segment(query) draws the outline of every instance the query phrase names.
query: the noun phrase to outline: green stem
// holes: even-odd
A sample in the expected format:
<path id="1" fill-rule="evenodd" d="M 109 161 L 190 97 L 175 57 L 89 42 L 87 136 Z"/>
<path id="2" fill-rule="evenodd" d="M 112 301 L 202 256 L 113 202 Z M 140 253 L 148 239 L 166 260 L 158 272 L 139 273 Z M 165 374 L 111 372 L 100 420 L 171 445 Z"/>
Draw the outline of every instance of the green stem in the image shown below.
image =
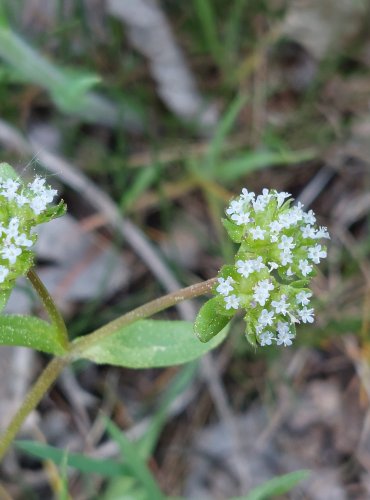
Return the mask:
<path id="1" fill-rule="evenodd" d="M 37 405 L 64 368 L 69 363 L 70 359 L 66 357 L 67 358 L 54 358 L 47 366 L 41 374 L 34 385 L 26 396 L 25 399 L 6 430 L 0 439 L 0 462 L 12 441 L 26 418 Z"/>
<path id="2" fill-rule="evenodd" d="M 69 342 L 68 333 L 64 320 L 51 296 L 39 277 L 33 269 L 28 271 L 27 276 L 35 290 L 39 296 L 49 316 L 51 321 L 54 325 L 57 331 L 59 341 L 64 348 L 68 349 Z"/>
<path id="3" fill-rule="evenodd" d="M 182 301 L 202 295 L 211 291 L 216 282 L 217 278 L 213 278 L 207 281 L 195 284 L 164 296 L 147 303 L 135 309 L 112 321 L 104 326 L 85 336 L 77 339 L 73 342 L 70 354 L 75 359 L 79 357 L 85 349 L 89 348 L 96 343 L 113 334 L 123 327 L 127 326 L 136 321 L 153 315 Z"/>

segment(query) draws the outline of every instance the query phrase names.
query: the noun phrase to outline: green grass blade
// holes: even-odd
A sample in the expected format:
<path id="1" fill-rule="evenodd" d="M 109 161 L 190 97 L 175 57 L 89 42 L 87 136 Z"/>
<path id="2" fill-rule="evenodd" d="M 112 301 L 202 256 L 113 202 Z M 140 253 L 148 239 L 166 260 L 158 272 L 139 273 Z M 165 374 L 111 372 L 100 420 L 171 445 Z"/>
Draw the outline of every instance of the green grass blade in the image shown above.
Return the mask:
<path id="1" fill-rule="evenodd" d="M 316 157 L 317 153 L 312 150 L 295 151 L 289 151 L 278 152 L 270 151 L 264 151 L 246 152 L 239 156 L 222 161 L 220 161 L 214 169 L 214 176 L 220 181 L 225 182 L 229 182 L 237 180 L 240 177 L 260 169 L 285 165 L 296 164 L 311 160 Z"/>
<path id="2" fill-rule="evenodd" d="M 159 438 L 161 431 L 166 422 L 167 418 L 168 409 L 174 399 L 186 389 L 193 380 L 198 370 L 198 361 L 190 362 L 183 368 L 179 372 L 170 383 L 162 399 L 161 405 L 153 417 L 151 422 L 147 430 L 138 443 L 138 447 L 140 455 L 145 458 L 149 458 L 151 456 Z"/>
<path id="3" fill-rule="evenodd" d="M 123 457 L 131 473 L 142 485 L 145 488 L 148 495 L 148 499 L 153 500 L 164 500 L 165 498 L 158 486 L 154 478 L 136 449 L 134 444 L 129 441 L 125 435 L 112 421 L 105 419 L 108 431 L 111 436 L 117 443 L 120 448 Z"/>
<path id="4" fill-rule="evenodd" d="M 208 152 L 206 156 L 206 170 L 212 174 L 218 162 L 221 151 L 224 145 L 225 140 L 234 125 L 241 110 L 247 101 L 247 97 L 243 95 L 238 95 L 232 102 L 222 118 L 216 130 L 213 138 L 210 144 Z"/>
<path id="5" fill-rule="evenodd" d="M 134 203 L 139 196 L 149 188 L 158 177 L 158 169 L 154 166 L 148 166 L 139 171 L 136 177 L 130 186 L 123 194 L 121 198 L 120 204 L 122 211 L 126 211 L 128 207 Z"/>
<path id="6" fill-rule="evenodd" d="M 204 38 L 206 47 L 212 55 L 213 59 L 218 65 L 222 66 L 223 56 L 222 58 L 223 48 L 219 40 L 217 32 L 217 26 L 216 19 L 211 0 L 193 0 L 195 10 L 196 10 L 201 26 L 201 30 L 204 35 Z"/>
<path id="7" fill-rule="evenodd" d="M 300 470 L 274 478 L 255 488 L 251 492 L 245 496 L 234 498 L 230 500 L 268 500 L 284 494 L 288 492 L 300 482 L 308 477 L 311 471 L 306 470 Z"/>
<path id="8" fill-rule="evenodd" d="M 15 446 L 19 449 L 30 455 L 40 458 L 42 460 L 50 460 L 60 467 L 66 461 L 67 466 L 72 467 L 83 473 L 92 474 L 97 474 L 106 477 L 114 477 L 121 476 L 126 472 L 127 474 L 127 469 L 124 465 L 112 460 L 106 459 L 100 459 L 90 458 L 78 453 L 68 453 L 65 459 L 66 454 L 65 450 L 56 448 L 52 446 L 32 441 L 24 440 L 15 441 Z"/>

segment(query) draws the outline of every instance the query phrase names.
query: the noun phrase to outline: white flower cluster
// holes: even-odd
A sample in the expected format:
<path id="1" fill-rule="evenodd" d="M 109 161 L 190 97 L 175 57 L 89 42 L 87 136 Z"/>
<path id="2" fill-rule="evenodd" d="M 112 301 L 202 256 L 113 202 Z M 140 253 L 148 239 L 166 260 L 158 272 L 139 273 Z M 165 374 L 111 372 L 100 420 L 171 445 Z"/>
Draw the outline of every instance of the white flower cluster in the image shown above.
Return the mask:
<path id="1" fill-rule="evenodd" d="M 295 335 L 295 323 L 312 323 L 314 319 L 314 310 L 309 307 L 309 300 L 312 295 L 307 286 L 314 272 L 314 265 L 327 256 L 326 248 L 317 241 L 323 238 L 330 238 L 326 227 L 315 227 L 316 219 L 312 210 L 306 213 L 301 203 L 291 207 L 292 201 L 291 194 L 264 189 L 260 196 L 243 188 L 241 195 L 230 203 L 226 211 L 228 218 L 224 223 L 231 238 L 241 244 L 233 266 L 224 266 L 220 271 L 216 290 L 220 296 L 220 303 L 226 314 L 232 314 L 240 308 L 246 309 L 247 336 L 252 343 L 257 343 L 262 346 L 271 345 L 274 340 L 277 345 L 290 346 Z"/>
<path id="2" fill-rule="evenodd" d="M 45 214 L 58 191 L 45 186 L 45 179 L 37 177 L 26 186 L 20 181 L 8 177 L 0 180 L 0 288 L 10 287 L 10 282 L 20 275 L 25 273 L 32 263 L 32 253 L 28 250 L 34 243 L 36 237 L 33 233 L 34 226 L 51 218 Z"/>

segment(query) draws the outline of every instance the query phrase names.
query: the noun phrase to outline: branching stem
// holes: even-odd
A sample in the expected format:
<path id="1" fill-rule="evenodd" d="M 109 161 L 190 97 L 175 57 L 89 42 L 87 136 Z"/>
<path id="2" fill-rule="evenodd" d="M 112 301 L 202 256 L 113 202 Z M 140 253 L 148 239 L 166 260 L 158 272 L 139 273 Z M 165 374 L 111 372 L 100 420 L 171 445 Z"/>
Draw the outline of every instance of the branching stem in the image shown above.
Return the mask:
<path id="1" fill-rule="evenodd" d="M 31 283 L 41 300 L 49 316 L 51 321 L 55 327 L 58 333 L 58 339 L 62 346 L 67 349 L 69 344 L 68 332 L 63 318 L 54 301 L 50 294 L 35 271 L 31 269 L 27 272 L 27 276 Z"/>
<path id="2" fill-rule="evenodd" d="M 216 282 L 216 278 L 196 284 L 164 296 L 147 303 L 127 313 L 90 334 L 75 340 L 73 343 L 69 343 L 67 331 L 62 317 L 50 295 L 41 281 L 34 271 L 29 271 L 28 277 L 42 300 L 53 322 L 57 328 L 61 339 L 69 350 L 68 354 L 62 357 L 56 357 L 48 364 L 28 393 L 24 401 L 0 439 L 0 461 L 27 417 L 38 404 L 44 395 L 48 391 L 64 368 L 70 363 L 83 356 L 84 351 L 98 342 L 116 333 L 121 328 L 141 319 L 146 318 L 175 305 L 179 302 L 209 293 Z"/>

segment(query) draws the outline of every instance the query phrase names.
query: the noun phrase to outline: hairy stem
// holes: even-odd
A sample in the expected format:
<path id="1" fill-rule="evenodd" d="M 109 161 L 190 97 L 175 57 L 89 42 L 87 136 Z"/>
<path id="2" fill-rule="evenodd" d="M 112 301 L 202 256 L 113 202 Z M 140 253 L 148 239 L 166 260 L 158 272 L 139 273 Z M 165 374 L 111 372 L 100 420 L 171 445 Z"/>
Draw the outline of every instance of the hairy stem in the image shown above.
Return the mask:
<path id="1" fill-rule="evenodd" d="M 130 324 L 138 320 L 146 318 L 175 305 L 179 302 L 205 294 L 210 292 L 216 282 L 217 278 L 212 278 L 210 280 L 195 284 L 188 287 L 161 297 L 145 304 L 133 310 L 114 320 L 102 327 L 96 330 L 90 334 L 78 339 L 74 342 L 70 353 L 73 358 L 78 358 L 85 350 L 101 340 L 110 336 L 117 332 L 121 328 Z"/>
<path id="2" fill-rule="evenodd" d="M 69 363 L 70 359 L 66 357 L 67 358 L 54 358 L 47 366 L 41 374 L 34 385 L 28 393 L 25 399 L 6 430 L 0 438 L 0 460 L 2 459 L 12 441 L 16 435 L 26 418 L 38 404 L 44 395 L 49 389 L 66 365 Z"/>
<path id="3" fill-rule="evenodd" d="M 69 341 L 67 329 L 64 320 L 55 303 L 53 299 L 37 274 L 33 269 L 28 271 L 27 276 L 35 290 L 39 296 L 49 316 L 51 321 L 55 327 L 57 331 L 58 335 L 58 339 L 63 347 L 67 349 L 68 347 Z"/>

